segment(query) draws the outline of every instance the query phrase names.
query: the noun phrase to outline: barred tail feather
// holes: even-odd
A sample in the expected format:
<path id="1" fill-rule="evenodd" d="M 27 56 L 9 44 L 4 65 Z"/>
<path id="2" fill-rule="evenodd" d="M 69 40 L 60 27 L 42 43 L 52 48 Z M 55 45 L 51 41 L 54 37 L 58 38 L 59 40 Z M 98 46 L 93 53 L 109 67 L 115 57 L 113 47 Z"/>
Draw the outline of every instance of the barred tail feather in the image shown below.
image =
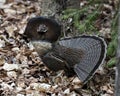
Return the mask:
<path id="1" fill-rule="evenodd" d="M 82 58 L 81 58 L 79 63 L 77 64 L 75 64 L 74 69 L 75 72 L 82 82 L 85 82 L 90 79 L 90 77 L 94 74 L 97 69 L 103 62 L 106 56 L 106 44 L 103 38 L 102 37 L 92 36 L 78 36 L 80 37 L 76 37 L 68 39 L 61 40 L 59 43 L 60 43 L 60 45 L 68 47 L 73 48 L 81 49 L 82 50 L 84 54 Z"/>

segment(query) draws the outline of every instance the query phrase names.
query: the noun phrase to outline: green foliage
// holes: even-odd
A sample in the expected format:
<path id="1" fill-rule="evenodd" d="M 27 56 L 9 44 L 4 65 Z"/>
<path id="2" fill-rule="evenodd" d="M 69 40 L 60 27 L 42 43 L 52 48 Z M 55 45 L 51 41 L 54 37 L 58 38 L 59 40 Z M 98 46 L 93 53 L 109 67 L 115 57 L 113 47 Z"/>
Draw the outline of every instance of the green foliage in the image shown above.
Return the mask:
<path id="1" fill-rule="evenodd" d="M 90 6 L 86 6 L 80 9 L 68 9 L 64 11 L 63 12 L 64 16 L 63 14 L 62 19 L 74 18 L 73 19 L 74 28 L 75 26 L 79 31 L 80 32 L 82 33 L 87 32 L 96 32 L 97 30 L 95 26 L 94 25 L 95 20 L 96 20 L 100 13 L 98 9 L 100 8 L 97 8 L 92 11 L 94 12 L 88 12 Z M 82 20 L 80 20 L 80 16 L 81 17 L 85 18 Z"/>
<path id="2" fill-rule="evenodd" d="M 112 24 L 111 28 L 112 26 L 111 31 L 111 41 L 108 46 L 107 55 L 108 56 L 113 57 L 111 56 L 115 56 L 117 48 L 117 44 L 118 32 L 117 34 L 118 28 L 118 14 L 117 12 L 113 20 L 112 19 Z"/>
<path id="3" fill-rule="evenodd" d="M 108 61 L 107 65 L 108 67 L 112 67 L 115 66 L 116 62 L 117 64 L 117 59 L 115 58 L 117 47 L 118 43 L 117 45 L 118 41 L 117 43 L 118 33 L 118 15 L 119 17 L 118 12 L 116 12 L 114 19 L 112 20 L 112 24 L 111 28 L 112 26 L 111 31 L 111 41 L 108 46 L 107 52 L 107 56 L 111 57 L 112 58 Z"/>
<path id="4" fill-rule="evenodd" d="M 107 63 L 107 67 L 111 68 L 111 67 L 115 66 L 117 62 L 117 58 L 114 57 L 110 59 Z"/>
<path id="5" fill-rule="evenodd" d="M 117 47 L 117 35 L 116 36 L 110 43 L 109 43 L 107 51 L 107 56 L 111 56 L 109 57 L 115 56 Z M 117 34 L 117 32 L 115 33 Z"/>

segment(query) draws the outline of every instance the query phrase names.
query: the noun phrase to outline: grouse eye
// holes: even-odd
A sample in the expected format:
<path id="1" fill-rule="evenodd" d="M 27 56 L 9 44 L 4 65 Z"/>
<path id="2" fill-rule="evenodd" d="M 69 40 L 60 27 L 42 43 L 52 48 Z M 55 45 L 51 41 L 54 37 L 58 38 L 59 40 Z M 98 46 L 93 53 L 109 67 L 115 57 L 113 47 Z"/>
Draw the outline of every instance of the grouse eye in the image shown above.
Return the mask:
<path id="1" fill-rule="evenodd" d="M 48 31 L 48 27 L 46 25 L 42 24 L 40 24 L 37 30 L 38 33 L 46 33 Z"/>

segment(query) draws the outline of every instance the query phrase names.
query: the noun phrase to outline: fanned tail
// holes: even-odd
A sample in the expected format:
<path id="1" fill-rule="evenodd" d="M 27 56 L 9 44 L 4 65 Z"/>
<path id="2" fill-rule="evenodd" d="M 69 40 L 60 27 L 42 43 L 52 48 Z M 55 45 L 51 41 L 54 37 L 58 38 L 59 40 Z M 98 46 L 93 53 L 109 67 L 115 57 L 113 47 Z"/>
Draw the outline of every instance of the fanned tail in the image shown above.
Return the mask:
<path id="1" fill-rule="evenodd" d="M 77 37 L 64 39 L 60 41 L 59 40 L 59 44 L 68 48 L 77 49 L 78 49 L 82 50 L 84 54 L 83 54 L 82 58 L 78 58 L 81 60 L 79 60 L 80 62 L 74 65 L 74 70 L 82 82 L 85 82 L 90 79 L 90 78 L 95 72 L 99 66 L 103 63 L 104 59 L 106 56 L 106 44 L 103 38 L 102 37 L 92 36 L 81 36 Z M 77 57 L 76 59 L 78 59 Z"/>

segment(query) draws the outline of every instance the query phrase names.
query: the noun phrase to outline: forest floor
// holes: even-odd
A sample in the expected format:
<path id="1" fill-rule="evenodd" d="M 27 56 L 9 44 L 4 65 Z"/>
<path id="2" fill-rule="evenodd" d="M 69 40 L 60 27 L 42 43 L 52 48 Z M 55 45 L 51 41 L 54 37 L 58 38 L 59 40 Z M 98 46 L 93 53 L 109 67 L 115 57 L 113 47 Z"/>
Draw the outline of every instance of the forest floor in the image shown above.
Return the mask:
<path id="1" fill-rule="evenodd" d="M 113 60 L 115 55 L 111 53 L 110 54 L 109 52 L 105 62 L 104 63 L 97 71 L 91 80 L 89 80 L 87 84 L 83 86 L 81 84 L 80 80 L 75 76 L 70 78 L 66 77 L 63 71 L 56 72 L 56 73 L 49 70 L 42 62 L 37 53 L 32 45 L 26 43 L 24 39 L 22 38 L 22 34 L 24 34 L 24 31 L 27 23 L 30 18 L 41 15 L 41 7 L 40 0 L 0 0 L 0 96 L 112 96 L 114 95 L 115 79 L 115 71 L 116 67 L 112 65 L 112 67 L 110 66 L 111 62 L 115 62 Z M 84 30 L 85 26 L 78 26 L 80 24 L 70 16 L 74 17 L 74 15 L 67 15 L 76 10 L 70 11 L 66 11 L 69 13 L 64 13 L 62 17 L 63 24 L 65 24 L 65 26 L 63 26 L 63 31 L 64 36 L 63 37 L 68 35 L 89 34 L 94 34 L 103 36 L 106 40 L 109 47 L 110 41 L 111 43 L 113 39 L 114 40 L 112 36 L 113 33 L 111 33 L 112 25 L 111 27 L 114 17 L 115 13 L 116 3 L 117 0 L 108 0 L 108 3 L 102 4 L 102 12 L 99 17 L 95 20 L 94 24 L 95 28 L 91 27 L 90 25 L 90 29 L 93 28 L 92 30 L 87 29 L 89 26 L 85 29 Z M 85 0 L 81 0 L 80 6 L 84 6 L 88 4 L 89 3 Z M 81 14 L 81 19 L 83 23 L 85 18 L 86 14 L 82 15 Z M 94 7 L 90 7 L 89 12 L 97 7 L 95 5 Z M 95 30 L 93 29 L 97 30 L 97 33 L 91 31 Z M 74 25 L 76 21 L 78 25 Z M 110 61 L 110 65 L 107 65 L 109 61 Z M 112 49 L 109 49 L 110 51 L 111 52 Z M 110 59 L 113 58 L 112 60 Z"/>

